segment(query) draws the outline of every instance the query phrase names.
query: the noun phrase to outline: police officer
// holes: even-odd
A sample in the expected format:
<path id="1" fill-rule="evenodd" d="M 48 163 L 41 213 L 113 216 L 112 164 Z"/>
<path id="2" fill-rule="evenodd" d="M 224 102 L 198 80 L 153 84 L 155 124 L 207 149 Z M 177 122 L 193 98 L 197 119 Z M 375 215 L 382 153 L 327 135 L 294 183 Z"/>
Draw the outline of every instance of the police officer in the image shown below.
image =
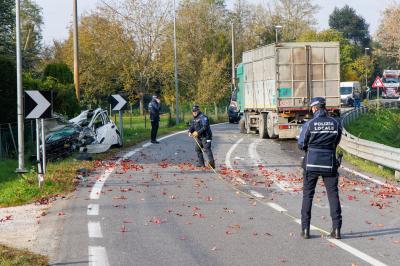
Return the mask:
<path id="1" fill-rule="evenodd" d="M 152 98 L 152 100 L 149 104 L 149 108 L 151 125 L 151 143 L 157 144 L 159 143 L 156 138 L 157 136 L 157 132 L 159 127 L 160 115 L 160 99 L 158 95 L 154 95 Z"/>
<path id="2" fill-rule="evenodd" d="M 198 156 L 198 162 L 197 167 L 203 167 L 205 166 L 203 154 L 201 149 L 203 149 L 207 155 L 209 165 L 213 168 L 215 168 L 215 163 L 212 151 L 211 149 L 212 133 L 210 126 L 208 117 L 201 112 L 198 105 L 194 105 L 192 108 L 193 119 L 190 126 L 189 131 L 189 135 L 193 137 L 198 141 L 195 144 L 195 149 Z"/>
<path id="3" fill-rule="evenodd" d="M 301 210 L 301 224 L 302 228 L 301 235 L 307 240 L 310 236 L 310 227 L 312 203 L 319 175 L 322 176 L 327 192 L 330 209 L 330 213 L 332 220 L 332 226 L 331 237 L 338 239 L 342 238 L 340 231 L 342 223 L 341 209 L 338 192 L 338 170 L 339 164 L 336 158 L 336 148 L 339 143 L 341 138 L 342 128 L 340 122 L 333 118 L 328 116 L 325 98 L 317 97 L 311 100 L 310 106 L 314 115 L 313 119 L 304 124 L 300 135 L 298 141 L 299 148 L 305 151 L 305 156 L 303 160 L 304 178 L 302 209 Z"/>

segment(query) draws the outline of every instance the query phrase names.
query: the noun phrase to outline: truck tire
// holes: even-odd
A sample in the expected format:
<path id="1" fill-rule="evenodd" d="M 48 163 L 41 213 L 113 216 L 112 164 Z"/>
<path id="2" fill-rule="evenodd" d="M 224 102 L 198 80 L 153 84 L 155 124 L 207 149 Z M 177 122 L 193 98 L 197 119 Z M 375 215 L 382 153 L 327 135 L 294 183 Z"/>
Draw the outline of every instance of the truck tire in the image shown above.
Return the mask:
<path id="1" fill-rule="evenodd" d="M 267 121 L 268 113 L 261 113 L 259 116 L 259 138 L 264 139 L 268 138 L 267 123 Z"/>
<path id="2" fill-rule="evenodd" d="M 239 127 L 240 133 L 245 134 L 247 133 L 246 128 L 245 121 L 245 117 L 244 119 L 243 115 L 239 121 Z"/>
<path id="3" fill-rule="evenodd" d="M 275 139 L 278 138 L 278 134 L 276 126 L 278 126 L 275 124 L 276 118 L 275 120 L 276 114 L 269 112 L 267 118 L 267 130 L 268 134 L 271 139 Z"/>

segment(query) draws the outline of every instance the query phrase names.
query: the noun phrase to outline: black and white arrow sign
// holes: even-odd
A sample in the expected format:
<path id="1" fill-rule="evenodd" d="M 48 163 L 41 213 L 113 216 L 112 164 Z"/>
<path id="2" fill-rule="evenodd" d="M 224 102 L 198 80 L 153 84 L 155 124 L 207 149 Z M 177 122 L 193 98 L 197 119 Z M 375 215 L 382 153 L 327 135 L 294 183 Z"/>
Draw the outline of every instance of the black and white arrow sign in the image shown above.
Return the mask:
<path id="1" fill-rule="evenodd" d="M 34 91 L 30 90 L 32 91 L 25 91 L 26 95 L 25 100 L 25 109 L 26 119 L 52 118 L 51 117 L 51 92 L 49 91 Z"/>
<path id="2" fill-rule="evenodd" d="M 126 109 L 128 101 L 121 96 L 122 95 L 116 94 L 115 95 L 111 95 L 110 99 L 111 105 L 111 107 L 113 111 L 119 111 L 125 109 Z"/>

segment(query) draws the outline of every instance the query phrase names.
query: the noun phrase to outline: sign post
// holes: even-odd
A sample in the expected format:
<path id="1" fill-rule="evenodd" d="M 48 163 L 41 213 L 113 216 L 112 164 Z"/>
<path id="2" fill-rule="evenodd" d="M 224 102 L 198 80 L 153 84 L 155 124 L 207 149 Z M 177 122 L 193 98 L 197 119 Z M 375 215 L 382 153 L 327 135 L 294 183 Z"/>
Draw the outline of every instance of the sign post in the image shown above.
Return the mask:
<path id="1" fill-rule="evenodd" d="M 44 118 L 51 118 L 52 104 L 51 105 L 52 99 L 50 91 L 25 91 L 26 94 L 25 101 L 26 119 L 36 119 L 36 146 L 38 169 L 38 174 L 39 188 L 44 181 L 44 176 L 46 164 L 45 143 Z M 41 161 L 40 146 L 40 123 L 41 121 L 42 133 L 42 159 Z"/>
<path id="2" fill-rule="evenodd" d="M 111 109 L 114 111 L 118 111 L 119 113 L 119 125 L 121 137 L 121 141 L 123 145 L 124 142 L 123 123 L 123 116 L 122 118 L 123 112 L 121 111 L 127 109 L 128 103 L 127 105 L 128 101 L 125 98 L 118 94 L 114 94 L 116 95 L 111 95 L 111 97 L 109 98 L 111 105 Z"/>
<path id="3" fill-rule="evenodd" d="M 379 76 L 377 76 L 373 84 L 372 83 L 372 88 L 376 88 L 377 90 L 377 106 L 379 109 L 379 92 L 380 88 L 383 88 L 384 86 L 383 82 Z"/>

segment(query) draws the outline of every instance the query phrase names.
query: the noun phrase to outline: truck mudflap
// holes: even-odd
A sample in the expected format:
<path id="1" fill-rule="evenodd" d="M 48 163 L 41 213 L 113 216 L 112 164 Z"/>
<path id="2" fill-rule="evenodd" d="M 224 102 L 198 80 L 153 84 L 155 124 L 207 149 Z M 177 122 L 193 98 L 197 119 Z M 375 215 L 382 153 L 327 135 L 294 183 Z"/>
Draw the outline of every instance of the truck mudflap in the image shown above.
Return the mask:
<path id="1" fill-rule="evenodd" d="M 300 134 L 302 126 L 302 124 L 286 123 L 282 123 L 278 125 L 279 139 L 294 139 Z"/>

